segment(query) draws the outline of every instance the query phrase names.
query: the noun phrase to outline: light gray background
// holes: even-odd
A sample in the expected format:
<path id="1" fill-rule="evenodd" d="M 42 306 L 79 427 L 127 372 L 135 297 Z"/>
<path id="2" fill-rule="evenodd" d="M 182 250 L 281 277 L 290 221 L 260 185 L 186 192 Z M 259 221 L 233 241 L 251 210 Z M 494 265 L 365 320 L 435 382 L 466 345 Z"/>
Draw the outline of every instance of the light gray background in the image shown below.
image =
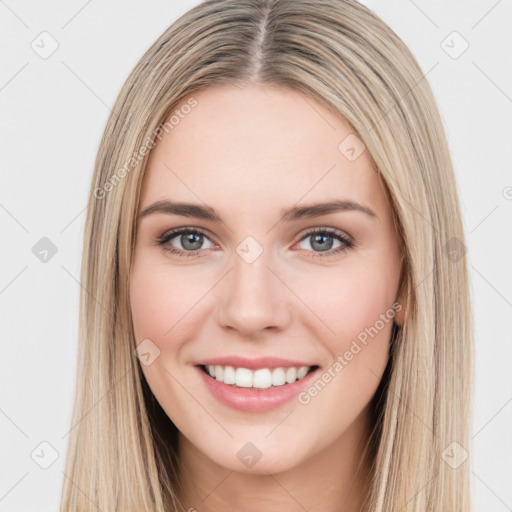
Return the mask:
<path id="1" fill-rule="evenodd" d="M 2 242 L 0 273 L 0 319 L 2 331 L 0 369 L 0 511 L 58 511 L 71 413 L 77 353 L 79 273 L 86 200 L 96 152 L 109 111 L 126 77 L 146 49 L 178 16 L 199 2 L 193 1 L 34 1 L 0 0 L 0 128 L 1 132 L 0 223 Z M 368 0 L 362 2 L 384 19 L 408 45 L 425 72 L 437 98 L 449 139 L 462 205 L 470 265 L 476 327 L 476 387 L 474 409 L 472 476 L 475 510 L 503 512 L 512 510 L 512 346 L 510 333 L 512 313 L 512 148 L 512 62 L 511 0 L 454 1 Z M 42 237 L 50 238 L 58 252 L 44 264 L 31 250 Z M 50 48 L 50 38 L 39 35 L 46 30 L 58 43 L 58 49 L 44 60 L 30 45 Z M 470 47 L 460 56 L 453 58 L 463 49 L 464 39 Z"/>

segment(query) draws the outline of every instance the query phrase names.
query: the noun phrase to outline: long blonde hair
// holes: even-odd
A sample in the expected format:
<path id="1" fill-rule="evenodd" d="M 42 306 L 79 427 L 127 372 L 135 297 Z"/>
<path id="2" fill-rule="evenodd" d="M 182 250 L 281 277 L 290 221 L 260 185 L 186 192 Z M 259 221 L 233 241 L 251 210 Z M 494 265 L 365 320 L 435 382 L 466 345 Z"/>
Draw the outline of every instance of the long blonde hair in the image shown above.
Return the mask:
<path id="1" fill-rule="evenodd" d="M 470 508 L 469 472 L 470 428 L 473 369 L 473 324 L 462 220 L 450 154 L 435 99 L 421 68 L 404 43 L 378 16 L 355 0 L 207 0 L 186 13 L 165 31 L 139 61 L 124 84 L 110 116 L 98 152 L 90 192 L 84 238 L 77 383 L 60 512 L 133 511 L 163 512 L 180 508 L 175 497 L 179 479 L 179 462 L 176 455 L 177 431 L 148 388 L 136 357 L 129 299 L 129 276 L 134 246 L 139 196 L 148 153 L 176 105 L 195 91 L 216 83 L 248 84 L 257 82 L 286 87 L 311 95 L 345 118 L 365 145 L 389 195 L 403 250 L 402 286 L 406 289 L 406 314 L 403 326 L 394 329 L 388 366 L 372 402 L 373 431 L 368 445 L 372 468 L 367 505 L 371 512 L 468 512 Z"/>

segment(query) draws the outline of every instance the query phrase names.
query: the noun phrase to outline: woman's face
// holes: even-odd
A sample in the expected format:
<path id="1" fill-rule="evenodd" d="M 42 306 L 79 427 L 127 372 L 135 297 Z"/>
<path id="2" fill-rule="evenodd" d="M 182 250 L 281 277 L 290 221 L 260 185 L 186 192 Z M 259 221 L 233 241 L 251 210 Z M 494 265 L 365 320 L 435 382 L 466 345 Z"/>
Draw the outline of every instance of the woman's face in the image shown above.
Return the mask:
<path id="1" fill-rule="evenodd" d="M 332 447 L 350 447 L 366 433 L 368 406 L 386 366 L 393 321 L 401 325 L 403 317 L 402 298 L 397 296 L 402 256 L 385 191 L 364 147 L 341 118 L 313 98 L 288 89 L 252 85 L 247 87 L 219 86 L 207 88 L 182 101 L 163 135 L 151 153 L 141 193 L 135 255 L 131 273 L 130 296 L 136 341 L 140 346 L 142 369 L 154 395 L 181 433 L 181 441 L 202 458 L 234 471 L 272 473 L 290 469 Z M 302 378 L 301 366 L 314 369 Z"/>

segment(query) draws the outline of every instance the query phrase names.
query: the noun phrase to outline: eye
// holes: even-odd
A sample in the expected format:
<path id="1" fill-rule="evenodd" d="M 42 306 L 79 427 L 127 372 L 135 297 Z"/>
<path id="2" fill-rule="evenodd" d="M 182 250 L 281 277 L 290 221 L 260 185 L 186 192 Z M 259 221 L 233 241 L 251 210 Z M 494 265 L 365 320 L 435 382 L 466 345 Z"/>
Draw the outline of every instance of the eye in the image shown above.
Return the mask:
<path id="1" fill-rule="evenodd" d="M 210 241 L 202 229 L 190 227 L 181 227 L 165 233 L 157 239 L 157 245 L 162 246 L 163 249 L 179 257 L 191 257 L 199 255 L 202 249 L 212 248 L 215 244 Z M 316 228 L 307 232 L 300 241 L 299 244 L 308 241 L 307 245 L 312 249 L 311 257 L 326 257 L 343 252 L 355 245 L 353 240 L 341 232 L 333 228 Z M 210 243 L 209 247 L 202 247 L 206 239 Z M 333 246 L 336 241 L 340 244 L 334 250 Z M 180 247 L 176 247 L 176 242 Z M 310 248 L 305 248 L 310 252 Z M 173 243 L 176 238 L 177 241 Z"/>
<path id="2" fill-rule="evenodd" d="M 316 228 L 311 230 L 302 238 L 300 243 L 306 242 L 313 251 L 312 257 L 325 257 L 340 253 L 352 248 L 355 244 L 350 238 L 334 228 Z M 334 249 L 332 248 L 336 240 L 340 245 Z"/>
<path id="3" fill-rule="evenodd" d="M 183 227 L 185 228 L 178 228 L 165 233 L 157 239 L 157 244 L 163 247 L 163 249 L 180 257 L 188 257 L 197 255 L 203 247 L 204 240 L 208 240 L 213 247 L 213 243 L 206 237 L 206 234 L 201 229 L 197 228 Z M 171 242 L 176 239 L 180 247 L 176 247 Z"/>

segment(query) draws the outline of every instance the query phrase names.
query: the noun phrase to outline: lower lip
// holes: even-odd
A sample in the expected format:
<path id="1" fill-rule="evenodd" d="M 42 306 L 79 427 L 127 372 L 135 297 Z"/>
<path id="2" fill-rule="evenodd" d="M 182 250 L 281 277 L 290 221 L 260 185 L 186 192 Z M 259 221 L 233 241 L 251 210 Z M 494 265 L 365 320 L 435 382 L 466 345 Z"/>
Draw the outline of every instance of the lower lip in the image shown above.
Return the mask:
<path id="1" fill-rule="evenodd" d="M 260 390 L 252 388 L 235 387 L 231 385 L 227 385 L 209 376 L 199 366 L 195 366 L 209 391 L 222 403 L 235 409 L 246 412 L 266 412 L 277 408 L 296 397 L 310 382 L 318 372 L 319 367 L 310 372 L 303 378 L 292 383 Z"/>

